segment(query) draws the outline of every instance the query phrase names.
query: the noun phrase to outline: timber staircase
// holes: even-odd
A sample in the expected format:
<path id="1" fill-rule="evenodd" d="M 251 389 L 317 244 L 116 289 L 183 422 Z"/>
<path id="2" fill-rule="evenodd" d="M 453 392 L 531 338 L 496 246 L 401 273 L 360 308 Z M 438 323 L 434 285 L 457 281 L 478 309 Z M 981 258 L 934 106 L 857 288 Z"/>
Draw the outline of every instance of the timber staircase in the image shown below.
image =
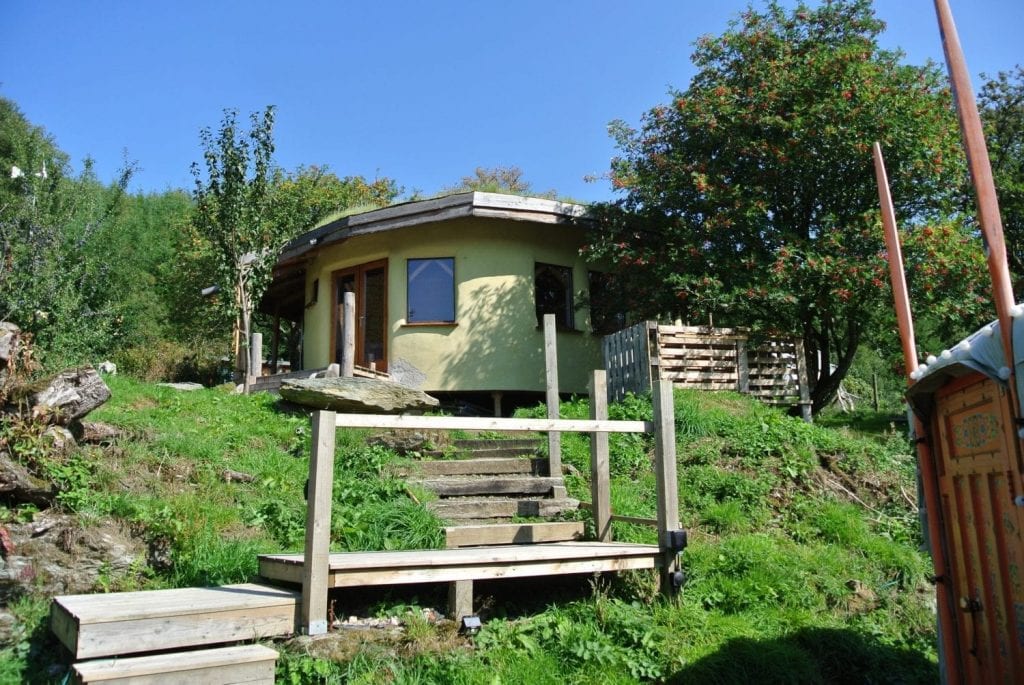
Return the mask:
<path id="1" fill-rule="evenodd" d="M 554 517 L 578 509 L 579 501 L 568 497 L 561 475 L 550 476 L 547 459 L 537 456 L 541 441 L 537 439 L 500 439 L 465 439 L 453 441 L 453 451 L 432 451 L 425 454 L 426 458 L 406 466 L 398 472 L 409 484 L 433 493 L 438 498 L 427 502 L 425 506 L 449 524 L 445 529 L 447 547 L 565 541 L 582 539 L 583 523 L 579 521 L 543 521 L 513 522 L 513 519 Z"/>

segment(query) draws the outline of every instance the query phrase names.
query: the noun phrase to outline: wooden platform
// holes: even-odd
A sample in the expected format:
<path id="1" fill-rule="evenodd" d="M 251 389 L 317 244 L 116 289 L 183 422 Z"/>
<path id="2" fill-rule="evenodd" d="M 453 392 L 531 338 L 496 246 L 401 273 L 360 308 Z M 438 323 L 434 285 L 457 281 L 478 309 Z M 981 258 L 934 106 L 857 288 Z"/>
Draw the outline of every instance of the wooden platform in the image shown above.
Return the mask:
<path id="1" fill-rule="evenodd" d="M 300 592 L 259 584 L 241 584 L 216 587 L 63 596 L 54 598 L 51 608 L 51 629 L 77 659 L 83 659 L 249 640 L 290 634 L 296 629 L 301 597 Z"/>
<path id="2" fill-rule="evenodd" d="M 525 545 L 508 545 L 435 550 L 331 553 L 329 557 L 328 587 L 342 587 L 523 577 L 562 574 L 661 568 L 664 556 L 657 546 L 623 543 L 559 542 Z M 259 560 L 260 575 L 266 579 L 300 584 L 303 579 L 303 554 L 284 555 L 260 555 Z"/>

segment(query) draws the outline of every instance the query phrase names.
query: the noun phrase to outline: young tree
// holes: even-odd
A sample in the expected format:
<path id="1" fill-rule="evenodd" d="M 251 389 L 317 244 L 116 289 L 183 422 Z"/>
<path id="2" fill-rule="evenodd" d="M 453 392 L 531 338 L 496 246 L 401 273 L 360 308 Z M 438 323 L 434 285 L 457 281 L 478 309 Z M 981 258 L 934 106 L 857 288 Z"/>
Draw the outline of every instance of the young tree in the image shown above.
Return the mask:
<path id="1" fill-rule="evenodd" d="M 518 167 L 514 166 L 500 166 L 492 168 L 482 167 L 477 167 L 472 176 L 464 176 L 458 184 L 443 189 L 442 193 L 446 194 L 470 191 L 475 191 L 535 196 L 554 199 L 558 195 L 554 190 L 542 191 L 533 190 L 531 183 L 523 177 L 524 172 Z"/>
<path id="2" fill-rule="evenodd" d="M 984 126 L 1001 213 L 1011 274 L 1014 278 L 1015 290 L 1019 299 L 1024 283 L 1024 68 L 1018 65 L 1014 70 L 999 73 L 996 78 L 985 83 L 979 94 L 979 107 Z"/>
<path id="3" fill-rule="evenodd" d="M 218 286 L 233 296 L 221 300 L 233 314 L 243 347 L 249 343 L 253 310 L 269 281 L 278 252 L 290 236 L 290 227 L 273 220 L 271 209 L 271 192 L 274 108 L 269 105 L 262 114 L 252 113 L 250 117 L 251 128 L 246 132 L 238 130 L 237 111 L 226 109 L 217 135 L 207 128 L 200 132 L 206 170 L 205 179 L 197 163 L 193 163 L 195 213 L 192 226 L 211 244 Z M 245 355 L 245 374 L 250 375 L 248 355 Z"/>
<path id="4" fill-rule="evenodd" d="M 626 197 L 597 211 L 601 221 L 589 250 L 594 259 L 615 265 L 622 300 L 635 314 L 705 322 L 710 314 L 717 323 L 750 326 L 758 331 L 800 335 L 804 338 L 815 412 L 831 402 L 862 340 L 891 304 L 885 286 L 885 258 L 870 147 L 873 141 L 882 141 L 899 215 L 904 225 L 925 223 L 947 210 L 964 171 L 956 122 L 941 72 L 933 66 L 918 67 L 901 64 L 902 54 L 881 49 L 876 40 L 884 26 L 874 15 L 869 0 L 827 0 L 813 10 L 802 3 L 790 12 L 772 0 L 763 11 L 748 10 L 722 36 L 701 38 L 692 58 L 699 71 L 685 91 L 672 92 L 672 101 L 647 112 L 638 131 L 616 121 L 610 127 L 621 153 L 612 163 L 612 182 Z"/>

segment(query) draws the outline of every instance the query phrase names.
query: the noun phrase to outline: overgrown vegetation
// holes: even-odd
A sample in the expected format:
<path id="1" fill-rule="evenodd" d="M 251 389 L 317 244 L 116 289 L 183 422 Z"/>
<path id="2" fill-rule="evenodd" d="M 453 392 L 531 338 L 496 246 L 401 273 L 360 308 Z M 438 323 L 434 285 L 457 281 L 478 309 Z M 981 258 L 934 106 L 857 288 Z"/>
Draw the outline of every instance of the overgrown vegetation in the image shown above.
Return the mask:
<path id="1" fill-rule="evenodd" d="M 475 639 L 460 638 L 451 624 L 426 622 L 419 609 L 424 601 L 443 610 L 443 591 L 416 599 L 384 592 L 374 614 L 400 617 L 404 628 L 393 636 L 381 631 L 347 631 L 331 643 L 283 643 L 278 675 L 282 682 L 510 683 L 759 682 L 933 682 L 937 676 L 928 561 L 919 551 L 912 464 L 906 441 L 892 429 L 865 439 L 845 430 L 806 424 L 738 395 L 679 392 L 675 400 L 681 513 L 692 542 L 682 557 L 689 581 L 679 599 L 659 599 L 652 574 L 637 572 L 595 581 L 568 593 L 543 594 L 546 583 L 530 584 L 530 593 L 483 602 L 489 619 Z M 307 476 L 309 429 L 307 417 L 285 411 L 268 395 L 238 396 L 217 388 L 186 393 L 118 377 L 109 379 L 115 397 L 94 415 L 128 432 L 109 449 L 84 448 L 67 461 L 60 505 L 87 521 L 125 525 L 146 541 L 148 552 L 131 575 L 105 581 L 102 591 L 240 582 L 255 576 L 257 552 L 300 549 L 304 523 L 303 485 Z M 402 483 L 389 475 L 398 455 L 380 446 L 366 446 L 366 431 L 339 431 L 331 536 L 337 549 L 430 548 L 442 543 L 439 522 L 409 498 Z M 46 598 L 27 595 L 9 605 L 15 626 L 0 652 L 0 681 L 60 679 L 63 667 L 48 671 L 57 652 L 45 626 Z M 612 436 L 613 511 L 648 518 L 655 512 L 651 446 L 642 436 Z M 571 494 L 589 500 L 589 448 L 584 435 L 564 435 L 562 443 Z M 615 418 L 650 418 L 649 400 L 631 397 L 609 408 Z M 616 539 L 654 542 L 652 528 L 615 523 Z M 588 416 L 585 399 L 564 403 L 563 417 Z M 2 510 L 6 521 L 35 517 L 31 507 Z M 252 483 L 225 479 L 225 470 L 253 475 Z M 25 456 L 43 464 L 30 439 Z M 355 611 L 340 598 L 338 612 Z"/>

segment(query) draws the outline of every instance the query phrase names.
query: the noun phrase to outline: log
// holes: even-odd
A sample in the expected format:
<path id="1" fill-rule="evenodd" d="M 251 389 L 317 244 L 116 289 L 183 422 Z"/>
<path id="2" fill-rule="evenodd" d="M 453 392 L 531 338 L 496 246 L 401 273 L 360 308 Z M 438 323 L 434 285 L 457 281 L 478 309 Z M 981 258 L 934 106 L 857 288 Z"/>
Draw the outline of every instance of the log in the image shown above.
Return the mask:
<path id="1" fill-rule="evenodd" d="M 44 509 L 51 505 L 58 492 L 52 484 L 34 476 L 23 466 L 19 463 L 6 451 L 0 451 L 0 496 L 15 504 L 32 504 Z"/>
<path id="2" fill-rule="evenodd" d="M 91 366 L 65 371 L 53 377 L 15 388 L 8 402 L 16 407 L 25 406 L 30 410 L 33 417 L 61 425 L 66 425 L 83 417 L 107 401 L 111 395 L 109 388 L 95 370 Z"/>
<path id="3" fill-rule="evenodd" d="M 440 401 L 422 392 L 394 383 L 377 379 L 340 377 L 284 381 L 280 389 L 281 397 L 294 403 L 318 409 L 349 413 L 400 413 L 410 411 L 421 411 L 438 407 Z"/>

